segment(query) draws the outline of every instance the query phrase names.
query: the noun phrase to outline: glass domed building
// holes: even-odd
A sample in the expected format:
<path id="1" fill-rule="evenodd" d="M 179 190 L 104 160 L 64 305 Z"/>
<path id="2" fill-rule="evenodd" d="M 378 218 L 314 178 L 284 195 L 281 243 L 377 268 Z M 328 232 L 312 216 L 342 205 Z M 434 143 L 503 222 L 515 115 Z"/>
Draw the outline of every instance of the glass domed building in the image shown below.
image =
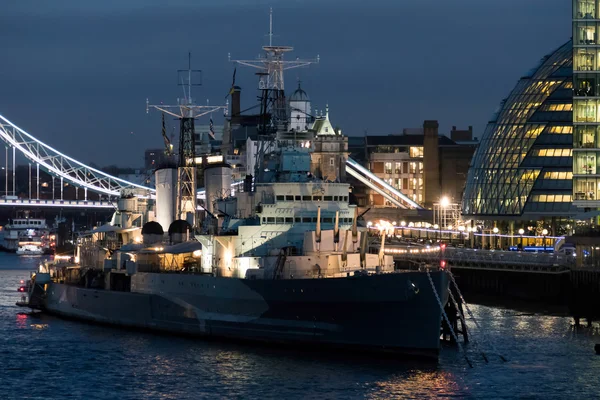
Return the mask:
<path id="1" fill-rule="evenodd" d="M 552 53 L 544 57 L 538 65 L 523 76 L 507 98 L 503 100 L 487 126 L 471 164 L 463 197 L 462 212 L 466 218 L 499 220 L 504 219 L 536 220 L 548 217 L 566 217 L 577 212 L 572 203 L 572 150 L 573 144 L 572 41 L 569 41 Z"/>

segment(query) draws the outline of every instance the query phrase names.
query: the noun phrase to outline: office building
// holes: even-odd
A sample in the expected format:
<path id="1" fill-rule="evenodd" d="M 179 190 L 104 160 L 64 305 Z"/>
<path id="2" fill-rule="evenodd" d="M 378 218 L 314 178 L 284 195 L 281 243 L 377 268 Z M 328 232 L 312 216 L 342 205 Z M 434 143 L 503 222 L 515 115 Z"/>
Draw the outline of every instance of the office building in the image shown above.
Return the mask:
<path id="1" fill-rule="evenodd" d="M 569 41 L 541 60 L 539 64 L 524 75 L 493 115 L 486 128 L 469 170 L 462 206 L 462 211 L 464 219 L 487 220 L 541 220 L 547 218 L 568 217 L 573 214 L 573 117 L 572 42 Z"/>

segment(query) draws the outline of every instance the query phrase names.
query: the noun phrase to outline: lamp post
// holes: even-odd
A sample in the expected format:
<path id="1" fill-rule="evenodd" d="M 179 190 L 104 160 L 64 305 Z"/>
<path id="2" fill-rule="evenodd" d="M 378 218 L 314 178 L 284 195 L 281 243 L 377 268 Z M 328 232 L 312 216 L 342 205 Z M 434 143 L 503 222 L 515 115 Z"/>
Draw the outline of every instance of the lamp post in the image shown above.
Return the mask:
<path id="1" fill-rule="evenodd" d="M 405 234 L 404 229 L 406 225 L 406 220 L 405 222 L 404 220 L 400 222 L 401 230 L 401 235 L 404 237 Z M 412 239 L 412 236 L 411 237 Z"/>
<path id="2" fill-rule="evenodd" d="M 458 229 L 460 233 L 461 241 L 461 243 L 464 247 L 464 235 L 465 227 L 461 225 L 461 226 L 458 227 Z"/>
<path id="3" fill-rule="evenodd" d="M 497 227 L 494 227 L 493 230 L 493 232 L 495 236 L 495 246 L 498 247 L 499 247 L 498 244 L 498 235 L 497 237 L 499 230 Z"/>
<path id="4" fill-rule="evenodd" d="M 439 225 L 438 224 L 434 224 L 436 225 L 433 225 L 433 227 L 436 231 L 436 241 L 439 240 L 438 234 L 438 231 L 440 235 L 441 235 L 441 231 L 440 233 L 439 231 L 441 230 Z"/>
<path id="5" fill-rule="evenodd" d="M 524 230 L 522 227 L 518 232 L 520 236 L 520 245 L 521 249 L 520 249 L 522 252 L 523 248 L 523 238 Z"/>
<path id="6" fill-rule="evenodd" d="M 546 252 L 546 237 L 548 233 L 548 231 L 547 229 L 543 229 L 542 231 L 543 239 L 543 244 L 544 252 Z"/>

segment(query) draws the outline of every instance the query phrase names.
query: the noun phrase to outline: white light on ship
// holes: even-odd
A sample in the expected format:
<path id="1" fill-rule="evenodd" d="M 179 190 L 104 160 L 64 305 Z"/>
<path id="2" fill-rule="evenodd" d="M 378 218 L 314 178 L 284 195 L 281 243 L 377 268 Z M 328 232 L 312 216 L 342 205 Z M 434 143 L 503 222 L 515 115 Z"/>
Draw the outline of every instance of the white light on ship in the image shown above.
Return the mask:
<path id="1" fill-rule="evenodd" d="M 195 250 L 196 251 L 193 251 L 192 255 L 194 256 L 192 257 L 198 258 L 202 255 L 202 251 L 200 250 Z"/>

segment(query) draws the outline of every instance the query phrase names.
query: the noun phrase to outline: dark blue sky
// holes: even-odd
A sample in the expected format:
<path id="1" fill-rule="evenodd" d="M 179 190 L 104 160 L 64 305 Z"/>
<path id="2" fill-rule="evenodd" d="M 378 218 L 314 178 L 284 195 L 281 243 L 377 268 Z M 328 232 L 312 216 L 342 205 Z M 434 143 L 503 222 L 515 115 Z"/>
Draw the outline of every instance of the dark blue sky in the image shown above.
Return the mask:
<path id="1" fill-rule="evenodd" d="M 310 58 L 320 54 L 321 64 L 286 75 L 288 90 L 295 87 L 298 75 L 317 109 L 329 102 L 331 119 L 348 135 L 386 134 L 421 125 L 424 119 L 438 119 L 442 130 L 473 125 L 478 137 L 500 100 L 508 94 L 522 73 L 534 66 L 541 57 L 567 41 L 571 35 L 570 0 L 428 0 L 408 1 L 386 0 L 182 0 L 106 0 L 95 2 L 76 0 L 4 0 L 0 20 L 2 51 L 0 70 L 0 113 L 33 135 L 81 161 L 107 165 L 137 166 L 143 164 L 143 149 L 162 146 L 159 113 L 145 114 L 145 97 L 157 102 L 174 103 L 181 92 L 176 85 L 176 70 L 187 67 L 187 52 L 192 51 L 193 67 L 203 69 L 204 83 L 195 93 L 200 102 L 221 103 L 230 86 L 233 65 L 226 60 L 229 51 L 233 58 L 254 58 L 267 39 L 269 6 L 274 7 L 276 43 L 295 46 L 294 56 Z M 256 83 L 253 70 L 238 68 L 236 83 L 242 86 L 243 107 L 254 104 Z"/>

